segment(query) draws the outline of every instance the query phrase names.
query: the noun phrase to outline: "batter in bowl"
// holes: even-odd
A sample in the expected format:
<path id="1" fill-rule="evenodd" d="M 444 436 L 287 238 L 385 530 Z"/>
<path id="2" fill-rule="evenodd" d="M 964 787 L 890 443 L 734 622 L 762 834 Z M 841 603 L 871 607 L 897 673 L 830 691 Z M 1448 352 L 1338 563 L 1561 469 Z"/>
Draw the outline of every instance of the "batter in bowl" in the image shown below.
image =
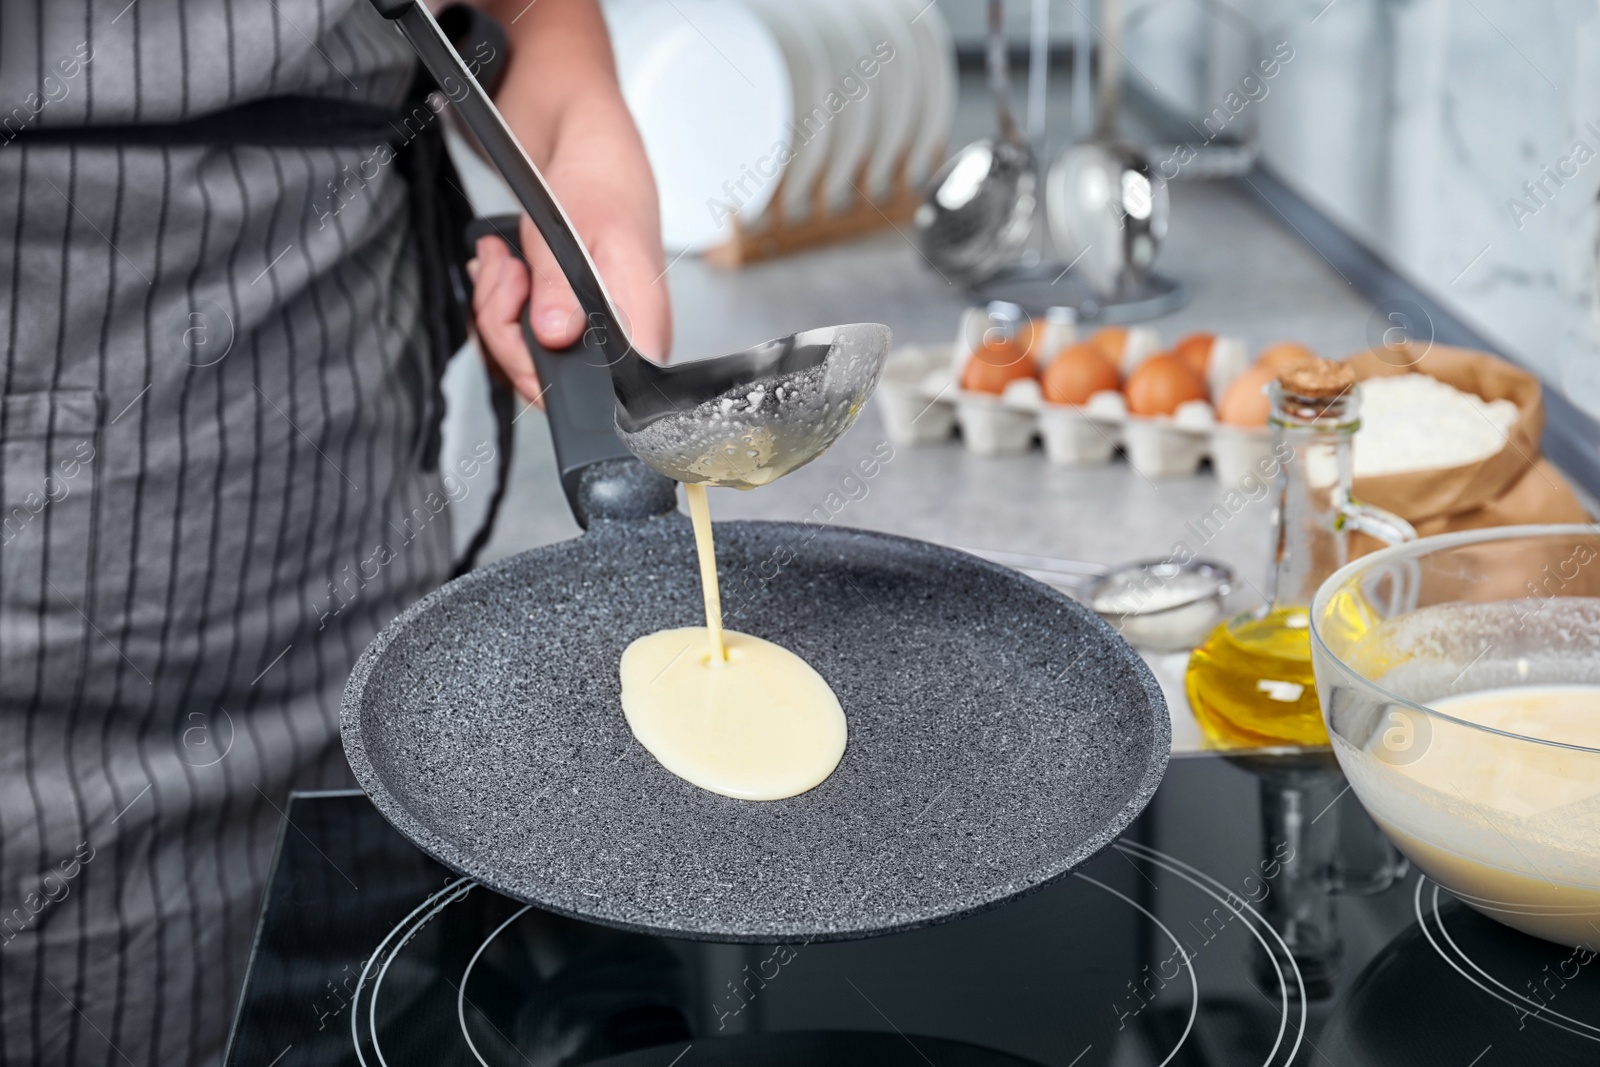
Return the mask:
<path id="1" fill-rule="evenodd" d="M 1574 684 L 1521 686 L 1454 695 L 1431 704 L 1445 716 L 1516 736 L 1537 737 L 1557 744 L 1539 747 L 1435 716 L 1421 758 L 1389 764 L 1383 773 L 1373 775 L 1361 761 L 1350 765 L 1365 787 L 1363 798 L 1375 820 L 1423 871 L 1438 880 L 1469 905 L 1516 929 L 1566 945 L 1600 950 L 1600 781 L 1594 776 L 1594 748 L 1600 747 L 1600 686 Z"/>
<path id="2" fill-rule="evenodd" d="M 801 794 L 823 782 L 840 762 L 848 736 L 842 707 L 826 681 L 796 654 L 771 642 L 722 628 L 714 545 L 705 486 L 689 484 L 686 489 L 699 559 L 707 626 L 663 630 L 634 640 L 623 653 L 620 668 L 622 708 L 633 735 L 667 770 L 703 789 L 744 800 L 776 800 Z"/>

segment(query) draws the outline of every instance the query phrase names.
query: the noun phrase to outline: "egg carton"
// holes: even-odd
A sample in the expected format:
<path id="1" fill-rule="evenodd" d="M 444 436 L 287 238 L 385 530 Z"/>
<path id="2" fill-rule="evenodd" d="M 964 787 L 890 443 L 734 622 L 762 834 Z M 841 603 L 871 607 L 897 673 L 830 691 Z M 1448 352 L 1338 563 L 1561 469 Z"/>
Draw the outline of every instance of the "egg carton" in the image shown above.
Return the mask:
<path id="1" fill-rule="evenodd" d="M 967 360 L 994 324 L 981 308 L 965 312 L 955 343 L 900 347 L 889 355 L 876 395 L 890 441 L 901 446 L 945 442 L 959 425 L 963 445 L 976 456 L 999 457 L 1025 453 L 1040 439 L 1050 463 L 1066 466 L 1102 465 L 1111 461 L 1120 447 L 1134 470 L 1149 478 L 1191 476 L 1208 456 L 1218 480 L 1229 485 L 1272 470 L 1273 445 L 1268 427 L 1240 427 L 1217 423 L 1211 403 L 1195 400 L 1180 406 L 1173 416 L 1153 417 L 1128 414 L 1120 392 L 1095 393 L 1084 406 L 1046 403 L 1036 379 L 1013 382 L 1001 395 L 963 390 L 958 386 Z M 1218 397 L 1251 362 L 1242 341 L 1220 336 L 1213 349 L 1206 382 L 1211 396 Z M 1134 327 L 1129 330 L 1122 370 L 1124 378 L 1145 359 L 1163 350 L 1160 335 L 1151 327 Z M 1050 320 L 1035 351 L 1053 353 L 1079 338 L 1074 325 Z"/>

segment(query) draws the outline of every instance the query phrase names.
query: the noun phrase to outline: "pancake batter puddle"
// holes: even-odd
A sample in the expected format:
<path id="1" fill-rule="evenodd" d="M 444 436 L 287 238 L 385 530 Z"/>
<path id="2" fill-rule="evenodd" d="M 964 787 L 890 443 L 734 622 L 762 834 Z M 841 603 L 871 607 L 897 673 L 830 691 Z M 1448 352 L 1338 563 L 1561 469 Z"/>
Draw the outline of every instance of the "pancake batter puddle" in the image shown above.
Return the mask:
<path id="1" fill-rule="evenodd" d="M 666 769 L 697 786 L 727 796 L 750 800 L 776 800 L 803 793 L 824 781 L 841 760 L 848 736 L 842 707 L 824 679 L 793 652 L 759 638 L 722 629 L 716 566 L 705 486 L 686 485 L 696 540 L 708 626 L 669 629 L 638 638 L 624 651 L 620 667 L 622 710 L 635 737 Z"/>

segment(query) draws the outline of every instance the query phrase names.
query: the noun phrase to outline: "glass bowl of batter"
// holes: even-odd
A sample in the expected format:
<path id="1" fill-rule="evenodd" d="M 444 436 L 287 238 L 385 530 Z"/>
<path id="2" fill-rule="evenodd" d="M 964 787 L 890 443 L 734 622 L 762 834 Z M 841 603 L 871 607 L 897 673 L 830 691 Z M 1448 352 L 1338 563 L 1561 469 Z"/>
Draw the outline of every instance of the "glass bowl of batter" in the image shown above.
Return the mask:
<path id="1" fill-rule="evenodd" d="M 1436 536 L 1374 552 L 1339 569 L 1320 588 L 1311 607 L 1312 656 L 1318 692 L 1332 747 L 1357 797 L 1394 842 L 1422 871 L 1471 906 L 1514 929 L 1563 944 L 1600 951 L 1600 525 L 1502 527 Z"/>

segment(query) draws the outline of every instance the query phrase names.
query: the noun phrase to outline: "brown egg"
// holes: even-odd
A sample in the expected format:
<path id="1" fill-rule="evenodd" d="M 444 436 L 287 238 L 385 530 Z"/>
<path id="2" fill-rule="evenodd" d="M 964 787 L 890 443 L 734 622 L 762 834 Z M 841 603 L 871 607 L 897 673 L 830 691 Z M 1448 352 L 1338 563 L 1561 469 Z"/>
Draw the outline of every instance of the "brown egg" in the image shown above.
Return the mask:
<path id="1" fill-rule="evenodd" d="M 1124 391 L 1129 412 L 1140 416 L 1171 415 L 1183 403 L 1193 400 L 1206 400 L 1207 394 L 1204 379 L 1182 357 L 1168 353 L 1152 357 L 1143 361 L 1128 378 Z"/>
<path id="2" fill-rule="evenodd" d="M 1226 424 L 1244 427 L 1265 426 L 1268 420 L 1271 406 L 1267 391 L 1268 386 L 1278 375 L 1272 367 L 1259 363 L 1239 374 L 1224 391 L 1217 409 L 1218 420 Z"/>
<path id="3" fill-rule="evenodd" d="M 1206 375 L 1210 362 L 1212 349 L 1216 339 L 1214 334 L 1206 333 L 1193 333 L 1183 338 L 1174 345 L 1171 353 L 1184 359 L 1202 378 Z"/>
<path id="4" fill-rule="evenodd" d="M 1063 347 L 1041 376 L 1043 397 L 1050 403 L 1078 405 L 1086 403 L 1090 396 L 1098 392 L 1117 389 L 1120 383 L 1118 371 L 1098 347 L 1086 342 Z"/>
<path id="5" fill-rule="evenodd" d="M 1012 343 L 1029 353 L 1036 365 L 1042 361 L 1043 352 L 1042 348 L 1047 324 L 1043 320 L 1027 319 L 1019 324 L 1011 339 Z"/>
<path id="6" fill-rule="evenodd" d="M 1036 366 L 1025 345 L 1014 340 L 1003 340 L 994 342 L 987 342 L 973 352 L 964 369 L 961 380 L 961 387 L 966 390 L 996 394 L 1002 393 L 1011 381 L 1036 377 Z"/>
<path id="7" fill-rule="evenodd" d="M 1275 372 L 1280 373 L 1298 364 L 1317 359 L 1316 353 L 1306 346 L 1293 342 L 1278 342 L 1263 349 L 1256 361 L 1257 366 L 1270 366 Z"/>
<path id="8" fill-rule="evenodd" d="M 1127 327 L 1114 326 L 1101 328 L 1088 338 L 1087 343 L 1098 348 L 1113 366 L 1120 369 L 1123 365 L 1125 351 L 1129 332 Z"/>

